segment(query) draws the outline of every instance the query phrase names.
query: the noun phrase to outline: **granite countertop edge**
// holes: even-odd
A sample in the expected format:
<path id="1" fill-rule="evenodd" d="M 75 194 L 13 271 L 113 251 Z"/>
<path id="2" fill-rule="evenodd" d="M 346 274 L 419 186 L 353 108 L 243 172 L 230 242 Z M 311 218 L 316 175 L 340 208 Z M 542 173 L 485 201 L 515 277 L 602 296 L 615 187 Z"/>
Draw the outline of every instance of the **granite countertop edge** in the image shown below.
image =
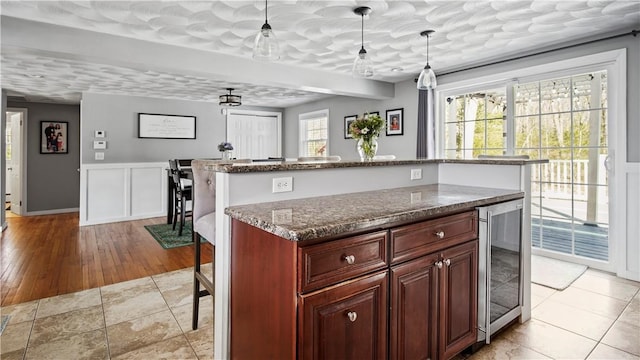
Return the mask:
<path id="1" fill-rule="evenodd" d="M 226 208 L 224 212 L 232 218 L 288 240 L 295 242 L 323 238 L 334 237 L 342 234 L 368 230 L 373 230 L 387 227 L 391 224 L 425 220 L 432 217 L 471 209 L 482 206 L 523 198 L 525 193 L 516 191 L 510 194 L 494 196 L 446 205 L 429 206 L 424 208 L 408 210 L 365 219 L 356 219 L 339 223 L 326 224 L 295 231 L 290 230 L 285 224 L 276 224 L 271 220 L 248 215 L 233 208 Z"/>
<path id="2" fill-rule="evenodd" d="M 428 164 L 432 163 L 462 164 L 497 165 L 525 165 L 543 163 L 547 163 L 549 160 L 527 159 L 469 159 L 465 160 L 451 159 L 412 159 L 408 160 L 377 160 L 369 162 L 353 161 L 348 160 L 340 161 L 310 161 L 306 162 L 290 161 L 280 161 L 252 162 L 245 160 L 239 164 L 232 161 L 206 160 L 195 160 L 193 164 L 196 168 L 212 171 L 227 173 L 243 173 L 298 170 L 325 169 L 362 167 L 394 166 L 401 165 Z"/>

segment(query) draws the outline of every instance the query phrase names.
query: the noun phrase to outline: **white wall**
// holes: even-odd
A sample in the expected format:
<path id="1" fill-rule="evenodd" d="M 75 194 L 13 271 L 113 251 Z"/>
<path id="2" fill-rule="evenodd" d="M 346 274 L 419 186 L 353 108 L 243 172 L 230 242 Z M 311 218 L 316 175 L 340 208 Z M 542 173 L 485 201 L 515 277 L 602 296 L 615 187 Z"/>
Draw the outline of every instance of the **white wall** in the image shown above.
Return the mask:
<path id="1" fill-rule="evenodd" d="M 358 159 L 355 139 L 344 139 L 344 117 L 351 115 L 361 115 L 366 112 L 378 111 L 384 120 L 386 110 L 404 108 L 404 136 L 391 136 L 381 135 L 378 141 L 378 154 L 382 155 L 391 154 L 396 155 L 400 159 L 416 159 L 416 144 L 418 96 L 418 91 L 413 79 L 395 84 L 395 98 L 388 100 L 375 100 L 341 96 L 334 97 L 284 109 L 283 128 L 284 136 L 283 153 L 285 157 L 298 157 L 298 114 L 325 109 L 329 109 L 329 155 L 338 155 L 345 159 Z"/>

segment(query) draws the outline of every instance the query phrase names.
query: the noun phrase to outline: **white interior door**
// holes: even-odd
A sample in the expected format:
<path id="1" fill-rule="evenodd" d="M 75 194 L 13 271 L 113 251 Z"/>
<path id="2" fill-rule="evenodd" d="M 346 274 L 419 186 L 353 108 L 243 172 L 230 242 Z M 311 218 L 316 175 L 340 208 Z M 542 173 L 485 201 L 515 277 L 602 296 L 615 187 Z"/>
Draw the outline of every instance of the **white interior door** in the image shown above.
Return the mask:
<path id="1" fill-rule="evenodd" d="M 281 114 L 277 113 L 250 111 L 234 111 L 230 110 L 227 114 L 227 140 L 234 146 L 233 157 L 240 159 L 266 159 L 270 157 L 281 157 Z"/>
<path id="2" fill-rule="evenodd" d="M 22 214 L 22 180 L 21 176 L 22 170 L 22 142 L 21 144 L 23 125 L 23 112 L 7 112 L 7 118 L 10 122 L 11 129 L 10 144 L 10 158 L 7 158 L 7 168 L 8 174 L 6 187 L 6 191 L 11 193 L 11 212 L 20 215 Z"/>

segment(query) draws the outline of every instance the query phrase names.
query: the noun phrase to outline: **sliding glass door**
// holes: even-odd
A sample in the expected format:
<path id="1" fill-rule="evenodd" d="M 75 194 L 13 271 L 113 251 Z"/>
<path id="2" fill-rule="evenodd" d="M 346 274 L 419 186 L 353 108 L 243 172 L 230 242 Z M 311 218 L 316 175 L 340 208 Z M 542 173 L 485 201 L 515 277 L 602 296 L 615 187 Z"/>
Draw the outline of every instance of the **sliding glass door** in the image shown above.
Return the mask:
<path id="1" fill-rule="evenodd" d="M 515 153 L 528 155 L 532 158 L 550 159 L 548 164 L 535 165 L 532 170 L 532 245 L 538 249 L 576 257 L 576 262 L 583 262 L 578 258 L 609 262 L 609 199 L 607 172 L 605 168 L 608 154 L 607 127 L 607 73 L 603 71 L 515 85 Z"/>
<path id="2" fill-rule="evenodd" d="M 548 159 L 550 163 L 532 165 L 532 244 L 536 251 L 596 267 L 608 268 L 611 248 L 609 241 L 609 182 L 606 166 L 609 156 L 607 93 L 607 71 L 593 71 L 573 75 L 520 83 L 514 81 L 485 89 L 473 88 L 450 93 L 442 97 L 441 123 L 443 127 L 441 142 L 442 152 L 445 158 L 469 159 L 484 155 L 527 155 L 533 159 Z"/>

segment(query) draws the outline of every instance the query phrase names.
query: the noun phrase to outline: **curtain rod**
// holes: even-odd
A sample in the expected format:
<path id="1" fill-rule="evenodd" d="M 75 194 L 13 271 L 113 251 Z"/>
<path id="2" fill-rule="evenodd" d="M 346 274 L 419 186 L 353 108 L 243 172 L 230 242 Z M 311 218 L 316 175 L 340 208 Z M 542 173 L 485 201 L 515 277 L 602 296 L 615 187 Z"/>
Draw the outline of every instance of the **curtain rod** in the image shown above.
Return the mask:
<path id="1" fill-rule="evenodd" d="M 506 59 L 484 64 L 474 66 L 462 69 L 456 70 L 451 71 L 440 74 L 436 73 L 437 76 L 443 76 L 456 73 L 465 71 L 484 67 L 503 63 L 513 61 L 557 51 L 590 44 L 602 41 L 609 40 L 625 36 L 631 35 L 635 37 L 640 34 L 640 30 L 632 30 L 631 32 L 614 35 L 600 39 L 596 39 L 585 42 L 580 43 L 547 50 L 531 54 L 524 55 Z"/>

